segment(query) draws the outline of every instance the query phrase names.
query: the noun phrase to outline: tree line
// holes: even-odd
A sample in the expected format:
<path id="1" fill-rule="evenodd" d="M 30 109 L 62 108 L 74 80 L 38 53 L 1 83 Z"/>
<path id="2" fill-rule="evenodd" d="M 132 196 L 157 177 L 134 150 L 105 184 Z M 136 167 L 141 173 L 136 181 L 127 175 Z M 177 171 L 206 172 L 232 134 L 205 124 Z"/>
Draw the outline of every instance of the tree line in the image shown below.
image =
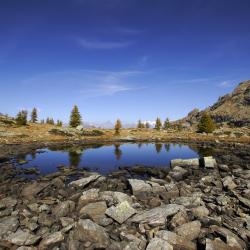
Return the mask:
<path id="1" fill-rule="evenodd" d="M 204 112 L 202 115 L 198 125 L 198 132 L 203 133 L 203 132 L 208 133 L 209 133 L 213 132 L 215 128 L 215 124 L 212 119 L 210 115 L 208 113 Z M 71 112 L 69 122 L 70 127 L 75 128 L 78 126 L 83 124 L 82 118 L 78 108 L 75 104 Z M 166 130 L 172 128 L 176 128 L 171 125 L 170 121 L 167 117 L 163 123 L 159 117 L 157 117 L 155 121 L 155 126 L 153 127 L 157 130 L 161 130 L 162 129 Z M 22 110 L 18 112 L 18 113 L 15 120 L 17 125 L 26 125 L 28 122 L 28 111 L 26 110 Z M 53 118 L 49 117 L 45 120 L 43 119 L 39 122 L 42 124 L 46 124 L 55 125 L 61 127 L 63 126 L 63 122 L 61 120 L 57 120 L 56 123 Z M 30 115 L 30 122 L 33 123 L 37 123 L 38 121 L 38 113 L 36 108 L 33 108 Z M 148 129 L 151 127 L 149 122 L 143 122 L 140 120 L 138 120 L 137 127 L 137 129 L 144 129 L 144 128 Z M 117 120 L 114 127 L 115 133 L 115 134 L 119 134 L 121 129 L 122 129 L 122 124 L 120 119 L 117 119 Z"/>

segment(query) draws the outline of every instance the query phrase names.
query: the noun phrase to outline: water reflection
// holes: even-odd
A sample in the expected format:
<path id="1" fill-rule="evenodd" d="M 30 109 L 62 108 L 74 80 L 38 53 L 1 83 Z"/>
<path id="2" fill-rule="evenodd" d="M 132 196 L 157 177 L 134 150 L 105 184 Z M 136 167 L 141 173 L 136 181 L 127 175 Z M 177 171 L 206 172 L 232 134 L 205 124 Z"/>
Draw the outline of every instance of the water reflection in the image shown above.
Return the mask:
<path id="1" fill-rule="evenodd" d="M 122 155 L 122 149 L 121 151 L 120 146 L 122 145 L 118 144 L 113 145 L 115 146 L 115 148 L 114 152 L 116 160 L 120 160 Z"/>
<path id="2" fill-rule="evenodd" d="M 156 143 L 155 146 L 156 152 L 159 154 L 161 152 L 162 148 L 162 144 L 160 143 Z"/>
<path id="3" fill-rule="evenodd" d="M 166 144 L 164 145 L 166 152 L 169 152 L 170 150 L 170 144 Z"/>

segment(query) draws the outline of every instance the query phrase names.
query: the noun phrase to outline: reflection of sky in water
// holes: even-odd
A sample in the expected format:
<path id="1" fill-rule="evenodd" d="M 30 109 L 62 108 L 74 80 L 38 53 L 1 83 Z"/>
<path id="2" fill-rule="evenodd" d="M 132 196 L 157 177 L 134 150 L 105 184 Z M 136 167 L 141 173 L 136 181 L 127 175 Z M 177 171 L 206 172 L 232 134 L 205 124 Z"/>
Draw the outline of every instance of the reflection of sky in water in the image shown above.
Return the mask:
<path id="1" fill-rule="evenodd" d="M 78 167 L 86 167 L 92 170 L 97 170 L 104 174 L 115 170 L 120 166 L 127 166 L 140 165 L 160 167 L 164 166 L 168 167 L 171 159 L 180 158 L 191 158 L 198 157 L 198 154 L 186 145 L 172 144 L 151 144 L 153 143 L 145 144 L 131 144 L 127 143 L 119 146 L 112 145 L 104 146 L 97 148 L 86 148 L 82 151 L 78 149 L 74 151 L 70 150 L 69 152 L 65 151 L 56 151 L 46 150 L 42 153 L 38 153 L 34 155 L 27 155 L 25 159 L 29 162 L 20 166 L 24 168 L 38 167 L 41 173 L 42 174 L 51 173 L 57 171 L 57 166 L 62 165 L 67 166 L 74 165 L 78 165 Z"/>

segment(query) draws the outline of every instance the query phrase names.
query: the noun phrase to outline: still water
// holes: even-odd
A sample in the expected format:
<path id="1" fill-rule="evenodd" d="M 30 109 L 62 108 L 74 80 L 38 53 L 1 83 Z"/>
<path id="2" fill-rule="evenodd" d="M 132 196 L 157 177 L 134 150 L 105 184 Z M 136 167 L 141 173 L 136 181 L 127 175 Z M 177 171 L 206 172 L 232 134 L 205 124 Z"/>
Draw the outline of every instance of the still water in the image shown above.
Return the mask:
<path id="1" fill-rule="evenodd" d="M 27 155 L 20 156 L 16 159 L 17 165 L 19 165 L 23 168 L 37 167 L 40 171 L 41 174 L 46 174 L 58 171 L 57 167 L 61 165 L 68 166 L 82 167 L 87 168 L 92 171 L 97 171 L 103 174 L 107 174 L 118 169 L 120 167 L 126 167 L 138 165 L 154 167 L 169 167 L 170 160 L 178 158 L 182 158 L 186 159 L 190 158 L 199 157 L 198 153 L 187 145 L 178 144 L 148 143 L 139 144 L 131 143 L 124 143 L 126 144 L 102 145 L 98 145 L 90 147 L 83 146 L 79 146 L 59 148 L 47 148 L 38 150 Z"/>

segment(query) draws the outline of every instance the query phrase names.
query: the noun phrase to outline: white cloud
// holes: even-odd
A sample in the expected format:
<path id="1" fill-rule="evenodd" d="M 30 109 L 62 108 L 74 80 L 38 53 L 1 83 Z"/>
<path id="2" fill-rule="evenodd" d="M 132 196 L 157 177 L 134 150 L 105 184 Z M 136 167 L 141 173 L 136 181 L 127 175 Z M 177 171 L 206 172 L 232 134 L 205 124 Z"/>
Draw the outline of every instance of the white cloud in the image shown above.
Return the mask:
<path id="1" fill-rule="evenodd" d="M 108 49 L 106 50 L 111 49 L 125 48 L 133 44 L 135 42 L 129 41 L 106 41 L 90 40 L 82 38 L 78 38 L 77 41 L 81 46 L 87 49 Z"/>

